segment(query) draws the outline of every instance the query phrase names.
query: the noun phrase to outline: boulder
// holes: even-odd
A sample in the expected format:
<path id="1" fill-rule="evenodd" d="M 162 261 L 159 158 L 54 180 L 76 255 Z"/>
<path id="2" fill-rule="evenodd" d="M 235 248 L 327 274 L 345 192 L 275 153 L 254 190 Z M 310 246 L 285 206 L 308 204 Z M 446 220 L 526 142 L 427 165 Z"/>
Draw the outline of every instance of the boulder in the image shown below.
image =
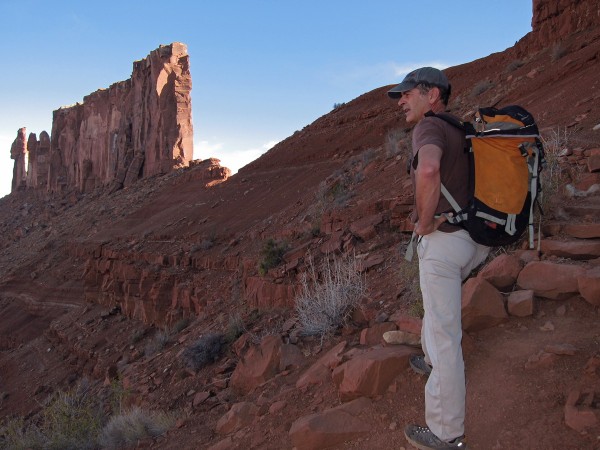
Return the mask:
<path id="1" fill-rule="evenodd" d="M 300 376 L 296 383 L 296 387 L 300 389 L 304 388 L 312 384 L 319 384 L 330 379 L 331 371 L 341 363 L 342 359 L 342 354 L 346 346 L 346 341 L 342 341 L 331 349 Z"/>
<path id="2" fill-rule="evenodd" d="M 381 323 L 378 323 L 368 328 L 363 329 L 360 336 L 360 344 L 362 345 L 371 346 L 376 345 L 381 343 L 383 338 L 384 333 L 389 331 L 396 330 L 396 325 L 391 322 L 385 322 Z"/>
<path id="3" fill-rule="evenodd" d="M 532 316 L 534 309 L 534 291 L 532 290 L 513 291 L 508 297 L 507 302 L 507 308 L 510 315 L 519 317 L 523 317 Z"/>
<path id="4" fill-rule="evenodd" d="M 600 266 L 596 266 L 586 271 L 577 277 L 577 284 L 580 294 L 585 300 L 593 305 L 600 306 Z"/>
<path id="5" fill-rule="evenodd" d="M 410 316 L 406 314 L 396 312 L 389 319 L 390 321 L 395 322 L 399 330 L 404 331 L 415 334 L 420 336 L 421 332 L 422 324 L 422 319 L 417 317 Z"/>
<path id="6" fill-rule="evenodd" d="M 577 278 L 585 273 L 585 269 L 580 266 L 543 261 L 533 261 L 526 265 L 519 275 L 517 280 L 517 284 L 521 289 L 528 290 L 533 290 L 535 295 L 541 297 L 560 300 L 568 298 L 579 292 L 578 283 Z"/>
<path id="7" fill-rule="evenodd" d="M 595 258 L 600 256 L 600 240 L 572 240 L 566 241 L 548 240 L 546 239 L 541 241 L 541 250 L 543 254 L 550 256 L 556 256 L 563 257 L 575 260 L 585 260 Z"/>
<path id="8" fill-rule="evenodd" d="M 569 427 L 581 433 L 585 431 L 588 428 L 595 427 L 599 422 L 600 410 L 591 408 L 591 401 L 586 401 L 586 399 L 592 399 L 599 394 L 598 393 L 590 392 L 583 392 L 577 389 L 573 389 L 568 395 L 564 410 L 565 424 Z"/>
<path id="9" fill-rule="evenodd" d="M 293 446 L 298 450 L 308 450 L 323 449 L 335 446 L 349 440 L 358 438 L 372 432 L 372 427 L 359 414 L 371 406 L 371 401 L 366 398 L 359 398 L 348 403 L 324 411 L 299 418 L 292 425 L 289 431 L 289 435 Z"/>
<path id="10" fill-rule="evenodd" d="M 412 348 L 404 346 L 391 346 L 383 348 L 374 348 L 369 351 L 359 354 L 335 369 L 332 376 L 334 382 L 338 387 L 341 400 L 346 401 L 365 396 L 370 397 L 384 394 L 397 375 L 408 366 L 408 357 L 415 352 Z"/>
<path id="11" fill-rule="evenodd" d="M 503 296 L 493 285 L 481 277 L 476 277 L 470 279 L 465 282 L 462 288 L 462 326 L 465 331 L 476 331 L 496 326 L 508 320 L 508 315 L 505 309 Z"/>
<path id="12" fill-rule="evenodd" d="M 479 275 L 498 289 L 502 291 L 506 291 L 512 289 L 523 266 L 523 265 L 519 257 L 513 254 L 501 254 L 489 263 L 480 271 Z"/>
<path id="13" fill-rule="evenodd" d="M 216 432 L 220 434 L 228 434 L 239 430 L 244 427 L 252 424 L 260 409 L 255 405 L 249 402 L 241 402 L 233 405 L 228 412 L 219 419 L 216 426 Z"/>
<path id="14" fill-rule="evenodd" d="M 262 341 L 260 346 L 251 347 L 236 367 L 231 377 L 230 384 L 234 391 L 242 394 L 246 394 L 278 373 L 280 367 L 282 343 L 279 336 L 266 336 Z"/>

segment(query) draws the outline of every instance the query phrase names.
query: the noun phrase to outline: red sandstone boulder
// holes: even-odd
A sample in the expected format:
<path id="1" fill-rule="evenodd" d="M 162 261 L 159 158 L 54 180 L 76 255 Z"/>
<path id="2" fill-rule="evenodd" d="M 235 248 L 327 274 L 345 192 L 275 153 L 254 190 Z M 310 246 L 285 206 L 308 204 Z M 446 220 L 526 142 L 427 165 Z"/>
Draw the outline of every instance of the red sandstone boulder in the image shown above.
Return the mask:
<path id="1" fill-rule="evenodd" d="M 364 241 L 366 241 L 376 236 L 377 232 L 376 231 L 375 226 L 379 224 L 384 220 L 382 214 L 375 214 L 360 219 L 351 223 L 350 228 L 351 233 L 358 237 Z"/>
<path id="2" fill-rule="evenodd" d="M 519 317 L 523 317 L 532 316 L 534 309 L 534 294 L 533 290 L 522 290 L 513 292 L 508 296 L 507 303 L 507 308 L 510 315 Z"/>
<path id="3" fill-rule="evenodd" d="M 600 256 L 600 241 L 596 240 L 565 241 L 547 240 L 542 240 L 541 245 L 541 252 L 546 255 L 563 257 L 575 260 L 580 260 L 591 259 Z"/>
<path id="4" fill-rule="evenodd" d="M 216 432 L 220 434 L 226 434 L 234 432 L 244 427 L 252 424 L 259 411 L 259 408 L 253 404 L 248 402 L 241 402 L 233 405 L 227 413 L 218 420 L 216 427 Z"/>
<path id="5" fill-rule="evenodd" d="M 328 410 L 297 419 L 292 425 L 289 431 L 289 435 L 293 446 L 298 450 L 306 450 L 325 449 L 362 436 L 372 432 L 372 427 L 359 415 L 371 406 L 371 401 L 363 397 Z"/>
<path id="6" fill-rule="evenodd" d="M 537 296 L 553 299 L 566 299 L 579 292 L 577 281 L 578 277 L 584 274 L 585 270 L 582 266 L 555 263 L 547 261 L 535 261 L 526 265 L 520 273 L 516 284 L 523 290 L 532 289 Z"/>
<path id="7" fill-rule="evenodd" d="M 498 289 L 502 291 L 510 290 L 516 282 L 519 273 L 522 269 L 523 265 L 519 257 L 513 254 L 502 254 L 495 258 L 482 269 L 479 275 Z"/>
<path id="8" fill-rule="evenodd" d="M 567 398 L 564 411 L 565 423 L 567 426 L 579 432 L 583 432 L 588 428 L 596 426 L 599 421 L 600 412 L 596 409 L 592 409 L 591 405 L 591 401 L 586 402 L 586 397 L 592 399 L 599 394 L 598 393 L 590 392 L 582 392 L 576 389 L 570 392 Z"/>
<path id="9" fill-rule="evenodd" d="M 420 336 L 422 327 L 422 319 L 397 312 L 392 315 L 389 320 L 395 323 L 399 330 L 408 332 Z"/>
<path id="10" fill-rule="evenodd" d="M 278 371 L 280 366 L 282 342 L 279 336 L 268 336 L 262 339 L 260 346 L 251 347 L 236 367 L 231 377 L 230 384 L 235 391 L 241 393 L 246 394 L 275 375 Z"/>
<path id="11" fill-rule="evenodd" d="M 491 283 L 480 277 L 476 277 L 470 279 L 465 282 L 462 288 L 462 326 L 465 331 L 475 331 L 484 329 L 499 325 L 508 320 L 508 315 L 505 309 L 503 296 Z"/>
<path id="12" fill-rule="evenodd" d="M 593 305 L 600 306 L 600 266 L 597 266 L 586 271 L 577 277 L 577 283 L 580 294 L 584 299 Z"/>
<path id="13" fill-rule="evenodd" d="M 563 233 L 564 233 L 576 238 L 585 239 L 600 238 L 600 223 L 584 223 L 580 224 L 574 223 L 572 224 L 565 224 L 562 229 Z"/>
<path id="14" fill-rule="evenodd" d="M 342 359 L 342 354 L 346 346 L 346 341 L 342 341 L 331 349 L 300 376 L 296 383 L 297 388 L 301 389 L 311 384 L 319 384 L 330 379 L 331 371 L 341 363 Z"/>
<path id="15" fill-rule="evenodd" d="M 381 323 L 378 323 L 368 328 L 363 329 L 360 336 L 360 344 L 362 345 L 371 346 L 376 345 L 381 343 L 383 338 L 383 334 L 388 331 L 396 330 L 396 325 L 391 322 L 385 322 Z"/>
<path id="16" fill-rule="evenodd" d="M 371 397 L 384 394 L 397 375 L 408 366 L 408 357 L 415 352 L 413 348 L 402 346 L 392 346 L 394 347 L 375 348 L 356 356 L 335 369 L 332 376 L 334 382 L 338 387 L 342 402 L 364 396 Z"/>

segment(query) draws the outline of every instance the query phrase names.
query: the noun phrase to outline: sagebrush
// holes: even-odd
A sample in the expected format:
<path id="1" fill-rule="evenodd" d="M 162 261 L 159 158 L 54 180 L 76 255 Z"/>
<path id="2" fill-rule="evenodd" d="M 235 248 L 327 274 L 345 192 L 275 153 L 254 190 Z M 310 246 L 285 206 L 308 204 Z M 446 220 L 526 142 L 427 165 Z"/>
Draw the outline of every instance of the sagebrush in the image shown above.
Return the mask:
<path id="1" fill-rule="evenodd" d="M 322 338 L 333 332 L 347 321 L 353 309 L 358 306 L 366 291 L 365 276 L 361 273 L 358 260 L 354 256 L 329 259 L 325 257 L 317 269 L 312 259 L 308 259 L 308 269 L 301 278 L 301 287 L 300 292 L 296 299 L 296 312 L 304 335 L 316 335 Z"/>
<path id="2" fill-rule="evenodd" d="M 198 339 L 182 353 L 182 357 L 186 366 L 196 371 L 216 361 L 221 355 L 225 347 L 225 336 L 220 333 L 209 333 L 202 336 Z"/>
<path id="3" fill-rule="evenodd" d="M 147 411 L 135 406 L 132 410 L 112 417 L 99 434 L 98 441 L 102 448 L 117 449 L 133 445 L 143 438 L 160 436 L 175 424 L 175 418 L 173 414 L 160 412 Z"/>

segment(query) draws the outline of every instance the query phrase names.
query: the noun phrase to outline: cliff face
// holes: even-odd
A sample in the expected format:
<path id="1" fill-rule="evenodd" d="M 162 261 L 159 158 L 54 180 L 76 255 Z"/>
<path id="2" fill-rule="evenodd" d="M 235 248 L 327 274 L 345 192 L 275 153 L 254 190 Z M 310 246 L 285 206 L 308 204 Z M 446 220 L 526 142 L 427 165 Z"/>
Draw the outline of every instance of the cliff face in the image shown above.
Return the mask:
<path id="1" fill-rule="evenodd" d="M 17 147 L 24 138 L 19 135 L 10 156 L 15 160 L 16 177 L 13 182 L 13 190 L 22 185 L 20 179 L 27 179 L 26 187 L 36 189 L 46 189 L 50 192 L 59 192 L 69 189 L 87 192 L 101 186 L 110 186 L 112 190 L 132 184 L 137 179 L 170 172 L 174 168 L 188 166 L 193 154 L 193 130 L 191 116 L 191 79 L 187 49 L 184 44 L 175 43 L 155 49 L 144 60 L 134 62 L 131 78 L 95 92 L 85 97 L 82 103 L 54 111 L 50 145 L 46 145 L 47 134 L 43 133 L 38 144 L 35 138 L 29 140 L 25 152 L 30 154 L 27 173 L 23 174 L 25 167 Z"/>
<path id="2" fill-rule="evenodd" d="M 595 0 L 560 0 L 556 1 L 540 0 L 533 0 L 533 12 L 532 27 L 537 36 L 538 42 L 552 43 L 571 34 L 596 27 L 600 18 L 600 4 Z"/>

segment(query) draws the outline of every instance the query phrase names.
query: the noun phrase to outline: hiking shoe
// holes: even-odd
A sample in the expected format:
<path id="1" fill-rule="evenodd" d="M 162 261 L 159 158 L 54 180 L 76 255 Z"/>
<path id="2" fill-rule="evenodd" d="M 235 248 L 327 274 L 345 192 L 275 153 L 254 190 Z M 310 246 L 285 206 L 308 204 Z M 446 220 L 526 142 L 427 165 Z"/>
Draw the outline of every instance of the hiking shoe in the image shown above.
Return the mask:
<path id="1" fill-rule="evenodd" d="M 449 442 L 442 441 L 437 436 L 432 433 L 428 427 L 423 427 L 416 425 L 409 425 L 405 427 L 404 432 L 406 438 L 410 444 L 421 450 L 467 450 L 467 447 L 464 441 L 464 436 L 458 437 Z"/>
<path id="2" fill-rule="evenodd" d="M 409 364 L 412 369 L 417 373 L 428 377 L 432 371 L 432 367 L 426 363 L 423 355 L 412 354 L 409 358 Z"/>

